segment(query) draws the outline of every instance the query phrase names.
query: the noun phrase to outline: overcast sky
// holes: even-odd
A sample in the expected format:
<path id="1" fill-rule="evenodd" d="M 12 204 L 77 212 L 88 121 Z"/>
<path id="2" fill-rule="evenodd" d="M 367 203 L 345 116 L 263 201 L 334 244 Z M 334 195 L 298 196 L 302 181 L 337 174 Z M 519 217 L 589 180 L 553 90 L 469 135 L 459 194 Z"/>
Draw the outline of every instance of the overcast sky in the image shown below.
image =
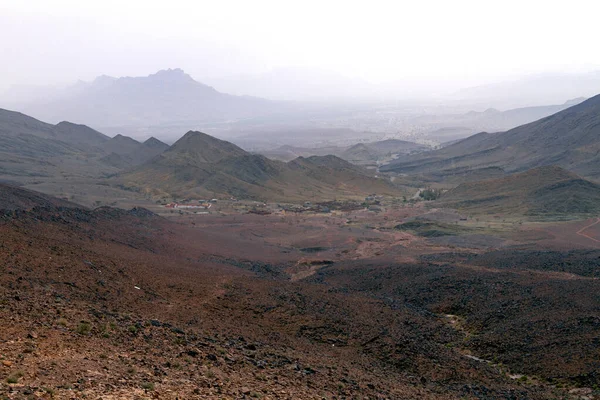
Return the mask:
<path id="1" fill-rule="evenodd" d="M 597 23 L 600 7 L 595 1 L 512 0 L 494 1 L 429 0 L 397 1 L 308 1 L 212 0 L 208 1 L 90 0 L 0 0 L 0 89 L 12 84 L 62 84 L 80 79 L 90 80 L 99 75 L 126 76 L 148 75 L 160 69 L 180 67 L 197 79 L 246 73 L 264 72 L 281 66 L 317 67 L 377 83 L 409 79 L 442 79 L 471 84 L 529 73 L 600 69 L 600 54 L 597 50 Z"/>

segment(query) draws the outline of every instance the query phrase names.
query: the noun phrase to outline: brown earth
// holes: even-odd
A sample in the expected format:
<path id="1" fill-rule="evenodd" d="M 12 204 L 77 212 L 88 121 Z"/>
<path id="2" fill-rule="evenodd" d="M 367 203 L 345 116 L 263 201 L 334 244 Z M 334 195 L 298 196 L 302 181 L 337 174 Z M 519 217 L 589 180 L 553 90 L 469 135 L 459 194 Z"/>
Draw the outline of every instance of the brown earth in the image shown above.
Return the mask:
<path id="1" fill-rule="evenodd" d="M 537 254 L 504 249 L 451 249 L 393 227 L 427 211 L 421 207 L 384 207 L 382 212 L 352 211 L 336 214 L 260 215 L 249 214 L 177 215 L 168 220 L 141 209 L 126 211 L 108 208 L 93 210 L 45 207 L 30 211 L 4 211 L 0 220 L 0 294 L 0 395 L 10 399 L 43 398 L 163 399 L 244 398 L 501 399 L 586 398 L 598 383 L 598 283 L 595 270 L 599 256 L 589 250 Z M 523 248 L 537 243 L 526 235 L 515 241 Z M 510 268 L 504 266 L 508 253 L 512 256 Z M 526 379 L 511 379 L 514 374 L 526 375 Z M 540 260 L 539 265 L 529 265 L 531 258 Z"/>

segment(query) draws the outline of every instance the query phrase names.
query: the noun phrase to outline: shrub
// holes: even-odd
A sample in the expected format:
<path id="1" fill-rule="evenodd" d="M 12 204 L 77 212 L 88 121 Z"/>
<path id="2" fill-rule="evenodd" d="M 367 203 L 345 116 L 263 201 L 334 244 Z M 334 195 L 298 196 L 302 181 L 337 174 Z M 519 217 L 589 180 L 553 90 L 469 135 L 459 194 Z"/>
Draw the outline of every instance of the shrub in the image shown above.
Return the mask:
<path id="1" fill-rule="evenodd" d="M 16 372 L 11 374 L 7 377 L 7 383 L 12 384 L 16 384 L 23 375 L 23 373 L 19 371 Z"/>
<path id="2" fill-rule="evenodd" d="M 441 196 L 442 192 L 440 189 L 436 189 L 428 188 L 424 190 L 422 190 L 419 194 L 419 196 L 424 200 L 428 201 L 432 200 L 435 200 Z"/>
<path id="3" fill-rule="evenodd" d="M 81 335 L 87 335 L 90 333 L 91 329 L 91 324 L 88 322 L 82 321 L 78 326 L 76 330 L 77 333 Z"/>

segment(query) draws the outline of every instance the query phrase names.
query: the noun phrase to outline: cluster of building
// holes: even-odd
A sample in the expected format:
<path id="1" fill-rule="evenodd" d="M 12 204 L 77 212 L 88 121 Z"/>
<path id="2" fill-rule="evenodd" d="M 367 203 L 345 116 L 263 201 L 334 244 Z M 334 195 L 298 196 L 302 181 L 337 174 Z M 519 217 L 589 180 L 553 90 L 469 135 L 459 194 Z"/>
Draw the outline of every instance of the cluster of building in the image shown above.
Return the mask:
<path id="1" fill-rule="evenodd" d="M 211 208 L 212 204 L 213 203 L 207 202 L 205 202 L 197 204 L 185 204 L 177 203 L 173 202 L 175 203 L 169 203 L 165 205 L 165 208 L 178 209 L 199 209 L 206 210 Z"/>

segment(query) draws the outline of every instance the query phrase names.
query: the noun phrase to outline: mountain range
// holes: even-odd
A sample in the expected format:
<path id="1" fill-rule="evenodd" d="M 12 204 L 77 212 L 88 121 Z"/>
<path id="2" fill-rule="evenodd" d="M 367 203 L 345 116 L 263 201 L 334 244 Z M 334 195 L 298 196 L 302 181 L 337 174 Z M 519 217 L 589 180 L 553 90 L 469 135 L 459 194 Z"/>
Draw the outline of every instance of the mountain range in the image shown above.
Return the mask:
<path id="1" fill-rule="evenodd" d="M 377 165 L 385 160 L 388 160 L 398 155 L 416 153 L 429 150 L 429 146 L 407 141 L 395 139 L 387 139 L 387 140 L 365 143 L 360 143 L 350 146 L 327 146 L 315 148 L 307 148 L 285 145 L 276 149 L 261 151 L 260 153 L 270 158 L 287 162 L 299 157 L 334 155 L 354 164 L 367 166 L 372 165 Z"/>
<path id="2" fill-rule="evenodd" d="M 198 82 L 180 69 L 167 69 L 145 77 L 128 77 L 116 78 L 102 75 L 91 82 L 80 82 L 62 91 L 56 91 L 39 99 L 18 105 L 23 112 L 41 119 L 53 122 L 63 120 L 77 121 L 102 128 L 125 126 L 143 126 L 180 123 L 195 124 L 201 122 L 205 122 L 244 118 L 275 113 L 281 108 L 282 104 L 253 97 L 223 94 L 211 87 Z"/>
<path id="3" fill-rule="evenodd" d="M 271 160 L 261 155 L 252 154 L 229 142 L 217 139 L 203 133 L 190 131 L 170 147 L 155 138 L 151 138 L 142 143 L 120 134 L 111 138 L 83 125 L 61 122 L 55 125 L 45 123 L 20 113 L 0 109 L 0 180 L 25 185 L 33 185 L 36 189 L 67 198 L 65 186 L 85 197 L 88 192 L 106 192 L 106 185 L 133 188 L 160 198 L 212 196 L 219 195 L 258 199 L 294 200 L 313 199 L 330 200 L 339 196 L 359 198 L 371 193 L 396 194 L 400 192 L 387 178 L 378 178 L 372 173 L 335 156 L 297 158 L 289 163 Z M 69 180 L 78 180 L 79 191 Z M 86 198 L 78 201 L 87 203 Z"/>
<path id="4" fill-rule="evenodd" d="M 586 100 L 585 98 L 577 98 L 565 102 L 561 104 L 526 107 L 510 109 L 503 111 L 493 108 L 489 108 L 484 111 L 470 111 L 466 113 L 454 114 L 443 113 L 418 116 L 409 120 L 409 125 L 424 127 L 424 137 L 442 143 L 465 138 L 475 133 L 483 131 L 492 132 L 505 131 L 540 119 L 549 116 Z"/>
<path id="5" fill-rule="evenodd" d="M 0 179 L 24 183 L 61 177 L 101 178 L 115 173 L 124 168 L 128 168 L 148 161 L 169 147 L 155 138 L 150 138 L 143 144 L 131 138 L 120 135 L 111 138 L 87 126 L 64 121 L 54 125 L 43 122 L 18 112 L 0 109 Z"/>
<path id="6" fill-rule="evenodd" d="M 419 174 L 451 179 L 458 177 L 466 177 L 478 171 L 509 173 L 521 172 L 533 168 L 546 165 L 559 165 L 584 177 L 596 179 L 600 177 L 600 96 L 595 96 L 583 102 L 552 115 L 531 123 L 523 125 L 505 132 L 493 133 L 480 133 L 438 150 L 414 156 L 409 156 L 396 160 L 381 168 L 382 171 L 410 174 Z"/>
<path id="7" fill-rule="evenodd" d="M 115 178 L 126 186 L 136 188 L 157 198 L 194 198 L 222 196 L 284 201 L 298 200 L 331 199 L 338 197 L 362 197 L 368 193 L 398 194 L 400 190 L 393 186 L 388 179 L 375 177 L 372 173 L 332 155 L 325 156 L 299 157 L 287 163 L 269 159 L 265 156 L 249 153 L 229 142 L 217 139 L 201 132 L 190 131 L 164 152 L 148 162 Z"/>
<path id="8" fill-rule="evenodd" d="M 340 129 L 357 133 L 369 131 L 387 137 L 415 141 L 429 140 L 434 144 L 460 139 L 481 131 L 504 131 L 555 113 L 573 104 L 568 98 L 577 99 L 594 94 L 597 86 L 600 91 L 600 78 L 591 73 L 580 79 L 589 85 L 583 87 L 576 78 L 567 75 L 554 78 L 561 82 L 559 91 L 536 101 L 513 101 L 528 90 L 550 87 L 544 79 L 531 77 L 515 83 L 502 83 L 492 87 L 472 88 L 446 98 L 430 97 L 419 100 L 406 100 L 406 93 L 416 93 L 409 88 L 402 89 L 393 85 L 374 85 L 364 81 L 321 70 L 281 68 L 259 75 L 208 80 L 214 87 L 197 81 L 180 69 L 166 69 L 147 76 L 119 78 L 103 75 L 90 82 L 81 81 L 65 88 L 49 87 L 15 87 L 3 96 L 1 107 L 19 110 L 34 117 L 54 123 L 66 120 L 89 125 L 111 136 L 121 134 L 144 140 L 152 135 L 172 144 L 183 131 L 200 130 L 232 140 L 243 139 L 245 148 L 264 147 L 266 132 L 273 132 L 266 141 L 282 145 L 305 147 L 323 143 L 328 145 L 347 146 L 351 143 L 338 136 Z M 321 137 L 286 136 L 285 131 L 323 132 Z M 509 96 L 509 101 L 500 96 L 493 97 L 496 91 Z M 506 90 L 514 87 L 523 87 L 522 91 Z"/>

